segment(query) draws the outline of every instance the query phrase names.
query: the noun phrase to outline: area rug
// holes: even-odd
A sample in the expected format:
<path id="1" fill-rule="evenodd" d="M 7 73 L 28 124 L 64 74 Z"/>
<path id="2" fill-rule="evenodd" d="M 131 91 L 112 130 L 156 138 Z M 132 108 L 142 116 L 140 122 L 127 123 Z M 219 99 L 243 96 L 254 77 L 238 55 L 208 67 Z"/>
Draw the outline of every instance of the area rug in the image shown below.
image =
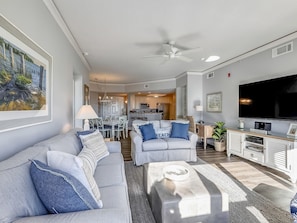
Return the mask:
<path id="1" fill-rule="evenodd" d="M 293 220 L 289 212 L 283 210 L 275 206 L 272 202 L 261 195 L 249 189 L 235 179 L 231 179 L 229 176 L 202 160 L 198 158 L 197 162 L 188 163 L 199 173 L 200 176 L 204 177 L 215 184 L 219 188 L 226 192 L 229 196 L 229 208 L 230 222 L 235 223 L 292 223 Z M 133 222 L 136 223 L 155 223 L 143 186 L 143 170 L 142 166 L 138 167 L 135 166 L 132 161 L 126 161 L 125 165 L 130 203 Z"/>

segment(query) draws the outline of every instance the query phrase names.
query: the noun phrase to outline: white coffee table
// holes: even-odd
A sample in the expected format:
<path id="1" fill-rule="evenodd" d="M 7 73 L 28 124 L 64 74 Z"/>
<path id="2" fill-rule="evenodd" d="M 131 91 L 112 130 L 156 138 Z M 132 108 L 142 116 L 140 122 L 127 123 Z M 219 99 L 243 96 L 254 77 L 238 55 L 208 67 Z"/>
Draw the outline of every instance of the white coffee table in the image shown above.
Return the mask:
<path id="1" fill-rule="evenodd" d="M 212 222 L 219 223 L 229 222 L 229 213 L 228 208 L 229 206 L 228 195 L 211 182 L 205 177 L 199 174 L 187 163 L 183 161 L 175 161 L 173 162 L 157 162 L 145 164 L 143 165 L 144 177 L 144 186 L 154 216 L 157 223 L 162 223 L 205 222 L 210 223 Z M 177 176 L 178 180 L 171 180 L 164 177 L 164 168 L 171 169 L 172 166 L 179 166 L 177 174 L 171 173 L 173 177 Z M 188 176 L 181 176 L 188 171 Z"/>

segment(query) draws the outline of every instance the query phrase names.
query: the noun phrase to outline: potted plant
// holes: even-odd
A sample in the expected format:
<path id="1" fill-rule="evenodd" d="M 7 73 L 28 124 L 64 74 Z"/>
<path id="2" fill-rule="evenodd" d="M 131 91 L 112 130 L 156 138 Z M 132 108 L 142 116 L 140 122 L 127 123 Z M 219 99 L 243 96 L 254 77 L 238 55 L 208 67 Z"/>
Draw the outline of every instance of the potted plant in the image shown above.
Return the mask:
<path id="1" fill-rule="evenodd" d="M 227 130 L 224 125 L 225 125 L 225 123 L 220 121 L 219 122 L 215 122 L 215 126 L 213 132 L 212 137 L 214 140 L 214 144 L 216 152 L 217 151 L 224 151 L 226 146 L 225 145 L 225 135 L 227 131 Z"/>

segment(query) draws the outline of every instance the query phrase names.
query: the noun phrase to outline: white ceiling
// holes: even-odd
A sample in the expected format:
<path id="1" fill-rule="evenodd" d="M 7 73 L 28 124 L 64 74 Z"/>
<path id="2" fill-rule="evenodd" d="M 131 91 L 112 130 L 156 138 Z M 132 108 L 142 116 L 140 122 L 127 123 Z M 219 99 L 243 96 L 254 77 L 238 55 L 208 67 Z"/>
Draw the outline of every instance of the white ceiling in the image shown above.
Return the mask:
<path id="1" fill-rule="evenodd" d="M 85 58 L 90 69 L 90 80 L 102 82 L 122 84 L 135 83 L 173 78 L 187 71 L 207 72 L 237 57 L 288 35 L 295 35 L 297 30 L 297 0 L 248 0 L 142 0 L 43 0 L 54 4 L 67 26 L 78 46 L 81 56 Z M 146 59 L 142 57 L 161 53 L 162 44 L 172 40 L 184 49 L 188 49 L 200 47 L 199 51 L 187 54 L 193 61 L 189 63 L 176 59 L 167 60 L 164 58 Z M 215 62 L 207 63 L 200 58 L 206 58 L 211 55 L 217 55 L 222 58 Z M 85 51 L 89 55 L 83 55 Z"/>

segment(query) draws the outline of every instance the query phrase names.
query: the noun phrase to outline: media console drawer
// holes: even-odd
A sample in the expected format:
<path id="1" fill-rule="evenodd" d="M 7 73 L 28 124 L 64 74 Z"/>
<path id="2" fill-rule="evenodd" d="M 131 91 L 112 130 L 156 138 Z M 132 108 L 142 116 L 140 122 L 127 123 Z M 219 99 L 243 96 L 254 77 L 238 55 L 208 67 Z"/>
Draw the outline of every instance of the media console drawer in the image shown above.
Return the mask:
<path id="1" fill-rule="evenodd" d="M 246 149 L 244 151 L 244 158 L 260 163 L 263 163 L 264 161 L 264 154 L 262 152 L 258 152 Z"/>

